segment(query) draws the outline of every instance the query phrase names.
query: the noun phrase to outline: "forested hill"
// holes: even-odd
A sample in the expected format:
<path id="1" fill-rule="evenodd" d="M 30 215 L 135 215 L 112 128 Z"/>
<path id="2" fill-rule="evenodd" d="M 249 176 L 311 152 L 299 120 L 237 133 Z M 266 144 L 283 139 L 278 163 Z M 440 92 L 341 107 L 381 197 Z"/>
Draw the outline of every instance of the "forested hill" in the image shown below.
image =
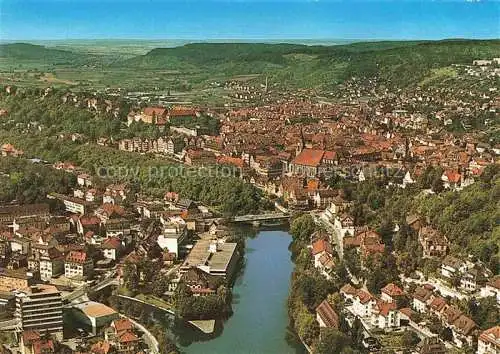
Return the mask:
<path id="1" fill-rule="evenodd" d="M 370 42 L 331 46 L 312 46 L 289 44 L 225 43 L 196 43 L 174 48 L 157 48 L 144 55 L 121 62 L 120 65 L 156 69 L 175 69 L 188 68 L 202 71 L 221 72 L 229 74 L 271 74 L 276 81 L 295 83 L 299 82 L 307 86 L 318 86 L 332 81 L 340 82 L 349 77 L 371 77 L 376 75 L 399 86 L 409 85 L 420 81 L 429 74 L 431 70 L 455 64 L 469 64 L 475 59 L 500 57 L 500 40 L 445 40 L 443 41 L 398 41 Z"/>
<path id="2" fill-rule="evenodd" d="M 26 43 L 13 43 L 9 44 L 0 44 L 0 57 L 5 58 L 25 60 L 37 60 L 44 59 L 50 61 L 72 60 L 78 57 L 78 54 L 69 51 L 47 48 L 43 46 Z"/>
<path id="3" fill-rule="evenodd" d="M 18 63 L 39 61 L 43 65 L 82 67 L 90 66 L 107 70 L 137 69 L 150 71 L 161 70 L 174 70 L 184 74 L 197 73 L 204 73 L 206 77 L 223 77 L 228 78 L 234 75 L 265 74 L 274 82 L 284 85 L 302 87 L 314 87 L 331 86 L 342 82 L 349 77 L 377 77 L 386 83 L 400 87 L 419 83 L 435 69 L 446 67 L 452 64 L 469 64 L 476 59 L 489 59 L 500 56 L 500 40 L 445 40 L 441 41 L 394 41 L 362 42 L 343 45 L 323 46 L 311 46 L 296 44 L 232 43 L 194 43 L 172 48 L 156 48 L 146 54 L 127 59 L 111 55 L 98 55 L 20 43 L 0 45 L 0 63 L 7 61 Z"/>
<path id="4" fill-rule="evenodd" d="M 0 60 L 3 62 L 26 63 L 26 62 L 35 63 L 41 65 L 76 66 L 85 65 L 102 61 L 103 57 L 88 54 L 71 52 L 72 51 L 46 47 L 45 46 L 26 43 L 9 43 L 5 44 L 0 44 Z"/>

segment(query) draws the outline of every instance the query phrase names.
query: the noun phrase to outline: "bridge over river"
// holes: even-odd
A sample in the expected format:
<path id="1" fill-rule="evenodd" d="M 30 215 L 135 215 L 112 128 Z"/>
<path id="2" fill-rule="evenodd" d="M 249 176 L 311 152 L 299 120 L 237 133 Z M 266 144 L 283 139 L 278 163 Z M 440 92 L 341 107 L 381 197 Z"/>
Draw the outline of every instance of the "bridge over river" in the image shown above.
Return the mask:
<path id="1" fill-rule="evenodd" d="M 251 214 L 240 216 L 236 216 L 232 218 L 232 222 L 238 223 L 243 222 L 257 222 L 262 221 L 281 220 L 285 220 L 290 218 L 290 214 L 289 213 L 279 212 L 274 212 L 276 213 L 256 214 Z"/>

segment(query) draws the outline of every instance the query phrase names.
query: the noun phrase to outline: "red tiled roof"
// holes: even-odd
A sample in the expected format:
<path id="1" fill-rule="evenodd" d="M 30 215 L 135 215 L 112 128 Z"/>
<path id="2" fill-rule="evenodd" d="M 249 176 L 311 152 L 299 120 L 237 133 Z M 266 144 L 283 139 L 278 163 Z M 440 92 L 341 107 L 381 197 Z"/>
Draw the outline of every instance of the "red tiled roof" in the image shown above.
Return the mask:
<path id="1" fill-rule="evenodd" d="M 320 240 L 315 241 L 312 246 L 312 254 L 315 255 L 322 252 L 332 253 L 332 248 L 329 242 L 323 239 L 318 239 Z"/>
<path id="2" fill-rule="evenodd" d="M 457 183 L 460 181 L 461 177 L 461 175 L 455 171 L 446 171 L 445 174 L 449 182 L 456 183 Z"/>
<path id="3" fill-rule="evenodd" d="M 111 345 L 109 342 L 105 341 L 101 341 L 99 342 L 94 344 L 91 348 L 91 352 L 97 354 L 107 354 L 109 353 L 111 349 Z"/>
<path id="4" fill-rule="evenodd" d="M 335 160 L 335 159 L 337 155 L 335 151 L 325 151 L 323 158 L 323 159 L 330 160 Z"/>
<path id="5" fill-rule="evenodd" d="M 221 156 L 217 159 L 217 163 L 221 164 L 225 164 L 232 165 L 242 168 L 244 165 L 244 161 L 240 158 L 231 157 L 227 156 Z"/>
<path id="6" fill-rule="evenodd" d="M 316 167 L 320 165 L 322 159 L 324 154 L 324 150 L 307 149 L 303 149 L 300 153 L 300 154 L 295 157 L 293 161 L 294 164 L 301 165 Z"/>
<path id="7" fill-rule="evenodd" d="M 356 295 L 358 290 L 355 288 L 350 284 L 345 284 L 340 290 L 340 292 L 345 293 L 349 295 Z"/>
<path id="8" fill-rule="evenodd" d="M 378 302 L 377 300 L 377 305 L 379 312 L 379 314 L 383 316 L 387 316 L 388 315 L 390 311 L 392 311 L 396 310 L 397 307 L 395 303 L 390 303 L 380 300 Z"/>
<path id="9" fill-rule="evenodd" d="M 168 113 L 170 117 L 174 117 L 191 116 L 196 116 L 196 112 L 197 113 L 194 109 L 181 107 L 173 107 Z"/>
<path id="10" fill-rule="evenodd" d="M 95 216 L 82 216 L 80 219 L 80 223 L 84 226 L 95 225 L 99 225 L 101 222 L 99 218 Z"/>
<path id="11" fill-rule="evenodd" d="M 103 241 L 102 246 L 104 248 L 108 248 L 117 249 L 121 247 L 121 240 L 115 237 L 110 237 Z"/>
<path id="12" fill-rule="evenodd" d="M 111 214 L 116 214 L 120 216 L 123 216 L 125 213 L 125 211 L 121 206 L 110 203 L 103 203 L 103 204 L 101 207 L 104 212 L 109 216 L 113 215 Z"/>
<path id="13" fill-rule="evenodd" d="M 167 110 L 165 109 L 167 108 L 157 107 L 146 107 L 143 112 L 144 112 L 145 115 L 151 116 L 155 115 L 156 116 L 161 116 L 165 114 Z"/>
<path id="14" fill-rule="evenodd" d="M 381 293 L 382 292 L 390 296 L 400 296 L 404 295 L 404 294 L 403 290 L 393 283 L 390 283 L 385 286 L 385 287 L 381 289 Z"/>
<path id="15" fill-rule="evenodd" d="M 487 285 L 499 290 L 500 290 L 500 276 L 495 276 L 494 278 L 489 280 L 487 283 Z"/>
<path id="16" fill-rule="evenodd" d="M 431 302 L 430 307 L 435 311 L 440 312 L 444 307 L 447 304 L 445 299 L 441 297 L 437 297 Z"/>
<path id="17" fill-rule="evenodd" d="M 87 256 L 86 252 L 72 251 L 70 251 L 67 256 L 66 259 L 67 262 L 78 263 L 80 263 L 81 264 L 86 262 L 87 258 Z"/>
<path id="18" fill-rule="evenodd" d="M 460 333 L 466 336 L 470 334 L 477 326 L 475 322 L 471 319 L 464 315 L 462 315 L 452 324 L 458 329 L 459 333 Z"/>
<path id="19" fill-rule="evenodd" d="M 417 313 L 410 308 L 401 308 L 403 309 L 399 309 L 399 312 L 411 319 Z"/>
<path id="20" fill-rule="evenodd" d="M 358 289 L 356 294 L 362 304 L 363 304 L 367 303 L 373 299 L 373 296 L 369 293 L 363 290 L 359 289 Z"/>
<path id="21" fill-rule="evenodd" d="M 118 337 L 119 342 L 124 343 L 135 342 L 139 340 L 139 338 L 132 332 L 128 330 L 119 335 L 119 339 Z"/>
<path id="22" fill-rule="evenodd" d="M 126 318 L 121 318 L 123 319 L 118 319 L 113 321 L 113 325 L 115 328 L 116 332 L 119 332 L 133 329 L 133 325 L 131 321 L 130 320 Z"/>
<path id="23" fill-rule="evenodd" d="M 499 345 L 500 337 L 500 325 L 496 326 L 486 330 L 481 333 L 479 339 L 484 342 Z"/>
<path id="24" fill-rule="evenodd" d="M 332 307 L 331 306 L 326 299 L 321 302 L 321 304 L 316 308 L 316 312 L 324 323 L 325 323 L 327 327 L 338 328 L 339 324 L 339 318 Z"/>

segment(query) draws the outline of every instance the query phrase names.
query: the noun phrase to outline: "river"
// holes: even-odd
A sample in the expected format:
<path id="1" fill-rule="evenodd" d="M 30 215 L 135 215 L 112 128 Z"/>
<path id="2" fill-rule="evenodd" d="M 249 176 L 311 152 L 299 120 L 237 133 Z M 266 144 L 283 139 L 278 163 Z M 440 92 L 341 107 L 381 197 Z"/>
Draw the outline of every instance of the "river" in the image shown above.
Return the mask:
<path id="1" fill-rule="evenodd" d="M 215 335 L 211 337 L 204 337 L 199 332 L 187 326 L 177 333 L 178 343 L 182 352 L 189 354 L 240 354 L 270 354 L 274 353 L 287 354 L 305 353 L 303 346 L 295 340 L 288 330 L 287 299 L 293 266 L 288 249 L 290 241 L 290 235 L 285 231 L 260 230 L 254 238 L 248 238 L 246 244 L 245 265 L 235 281 L 233 292 L 233 314 L 229 319 L 219 326 Z"/>

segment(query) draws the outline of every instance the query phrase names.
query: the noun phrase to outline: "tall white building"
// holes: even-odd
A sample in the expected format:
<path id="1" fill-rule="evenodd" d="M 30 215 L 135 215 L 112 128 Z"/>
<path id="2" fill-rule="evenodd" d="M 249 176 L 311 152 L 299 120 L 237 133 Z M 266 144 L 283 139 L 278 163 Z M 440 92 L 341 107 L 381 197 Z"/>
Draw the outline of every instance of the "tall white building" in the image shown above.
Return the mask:
<path id="1" fill-rule="evenodd" d="M 46 332 L 58 335 L 62 338 L 63 327 L 62 308 L 62 299 L 60 293 L 55 286 L 38 284 L 15 292 L 16 300 L 16 318 L 19 319 L 22 330 L 32 330 L 42 333 Z"/>

